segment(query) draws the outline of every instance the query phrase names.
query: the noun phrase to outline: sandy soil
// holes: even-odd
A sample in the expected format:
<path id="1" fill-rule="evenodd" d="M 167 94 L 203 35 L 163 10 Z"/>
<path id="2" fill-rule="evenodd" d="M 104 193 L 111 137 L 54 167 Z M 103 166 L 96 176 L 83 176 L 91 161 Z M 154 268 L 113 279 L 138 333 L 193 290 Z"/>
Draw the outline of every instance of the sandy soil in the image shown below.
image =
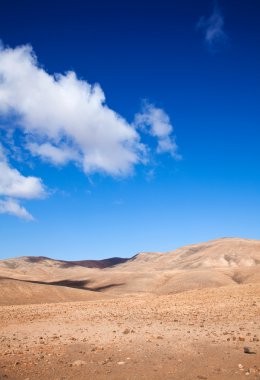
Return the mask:
<path id="1" fill-rule="evenodd" d="M 4 306 L 0 306 L 0 379 L 6 379 L 96 379 L 244 379 L 260 379 L 260 284 L 245 284 L 190 291 L 169 295 L 133 295 L 115 296 L 110 299 L 103 299 L 75 302 Z M 244 346 L 249 347 L 255 354 L 244 353 Z"/>

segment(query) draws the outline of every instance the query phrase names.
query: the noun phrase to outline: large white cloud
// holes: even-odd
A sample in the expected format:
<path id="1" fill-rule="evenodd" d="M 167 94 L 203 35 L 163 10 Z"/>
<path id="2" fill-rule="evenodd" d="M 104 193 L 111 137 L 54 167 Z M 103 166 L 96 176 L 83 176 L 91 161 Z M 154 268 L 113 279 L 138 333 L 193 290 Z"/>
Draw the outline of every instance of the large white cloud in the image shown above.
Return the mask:
<path id="1" fill-rule="evenodd" d="M 7 47 L 0 52 L 0 114 L 15 115 L 17 123 L 22 127 L 25 132 L 30 134 L 30 139 L 37 139 L 37 145 L 41 139 L 44 145 L 38 150 L 38 154 L 56 163 L 70 159 L 79 161 L 86 173 L 99 171 L 114 175 L 124 175 L 130 172 L 135 164 L 141 161 L 144 150 L 144 146 L 140 142 L 140 138 L 136 130 L 119 115 L 108 107 L 105 103 L 105 96 L 99 85 L 92 86 L 85 81 L 78 79 L 74 72 L 69 72 L 63 75 L 59 74 L 52 76 L 39 66 L 31 47 L 27 45 L 12 49 Z M 70 154 L 59 154 L 59 146 L 69 146 Z M 30 141 L 29 147 L 36 154 L 35 142 Z"/>
<path id="2" fill-rule="evenodd" d="M 100 172 L 114 176 L 122 176 L 129 175 L 137 164 L 147 162 L 148 149 L 141 141 L 141 134 L 145 131 L 158 140 L 157 153 L 169 152 L 177 159 L 177 147 L 172 134 L 173 129 L 168 116 L 163 110 L 147 104 L 145 109 L 135 117 L 132 124 L 128 122 L 121 116 L 106 105 L 104 93 L 98 84 L 90 85 L 87 81 L 79 79 L 73 71 L 62 74 L 51 75 L 42 67 L 38 64 L 37 59 L 30 45 L 25 45 L 14 48 L 3 47 L 0 43 L 0 114 L 6 121 L 4 129 L 9 131 L 19 127 L 23 137 L 22 144 L 19 148 L 25 149 L 33 156 L 39 156 L 42 160 L 50 162 L 56 165 L 64 165 L 71 161 L 75 162 L 86 174 Z M 28 219 L 32 216 L 18 203 L 17 199 L 30 199 L 44 197 L 45 189 L 40 178 L 30 176 L 26 177 L 10 165 L 7 159 L 3 155 L 0 150 L 0 190 L 1 212 L 9 212 Z"/>

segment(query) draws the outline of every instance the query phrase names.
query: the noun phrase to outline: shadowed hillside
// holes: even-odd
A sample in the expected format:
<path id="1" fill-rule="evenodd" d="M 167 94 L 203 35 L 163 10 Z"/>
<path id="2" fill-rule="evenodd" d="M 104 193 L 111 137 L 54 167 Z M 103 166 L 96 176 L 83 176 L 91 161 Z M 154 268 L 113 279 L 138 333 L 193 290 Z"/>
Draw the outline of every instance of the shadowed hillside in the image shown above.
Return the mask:
<path id="1" fill-rule="evenodd" d="M 24 294 L 29 292 L 33 293 L 37 286 L 48 286 L 49 294 L 55 288 L 73 289 L 74 293 L 68 299 L 77 299 L 76 295 L 78 290 L 92 291 L 92 295 L 103 292 L 119 295 L 130 293 L 170 294 L 189 290 L 260 282 L 260 241 L 235 238 L 223 238 L 204 243 L 186 246 L 166 253 L 141 253 L 129 259 L 114 258 L 101 260 L 68 261 L 51 259 L 46 257 L 22 257 L 0 261 L 0 281 L 2 289 L 7 288 L 5 292 L 1 292 L 0 304 L 12 303 L 11 288 L 16 287 L 16 294 L 20 294 L 19 301 L 23 303 Z M 14 281 L 19 279 L 19 288 Z M 57 300 L 64 298 L 59 296 Z M 39 296 L 38 302 L 42 302 Z"/>

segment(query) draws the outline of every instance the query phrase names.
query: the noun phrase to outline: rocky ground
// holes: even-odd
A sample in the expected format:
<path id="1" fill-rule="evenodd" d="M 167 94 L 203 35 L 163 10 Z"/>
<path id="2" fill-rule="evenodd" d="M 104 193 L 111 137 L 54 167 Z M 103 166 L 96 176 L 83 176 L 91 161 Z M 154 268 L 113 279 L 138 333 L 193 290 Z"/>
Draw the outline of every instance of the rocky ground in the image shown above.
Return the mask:
<path id="1" fill-rule="evenodd" d="M 76 302 L 5 306 L 0 306 L 0 379 L 65 379 L 235 379 L 260 379 L 260 284 L 247 284 L 243 285 L 196 290 L 170 295 L 132 295 L 117 296 L 106 299 Z"/>

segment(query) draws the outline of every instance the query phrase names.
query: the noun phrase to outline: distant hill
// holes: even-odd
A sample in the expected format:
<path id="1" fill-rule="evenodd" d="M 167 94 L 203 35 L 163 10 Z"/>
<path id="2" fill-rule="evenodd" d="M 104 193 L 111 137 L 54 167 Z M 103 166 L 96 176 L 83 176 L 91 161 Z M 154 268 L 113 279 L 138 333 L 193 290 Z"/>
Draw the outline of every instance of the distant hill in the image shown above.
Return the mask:
<path id="1" fill-rule="evenodd" d="M 0 261 L 0 285 L 2 290 L 4 285 L 6 289 L 14 287 L 14 281 L 16 281 L 16 294 L 21 293 L 20 300 L 22 304 L 26 288 L 30 286 L 32 297 L 38 285 L 48 286 L 48 292 L 55 288 L 57 294 L 57 287 L 74 288 L 73 294 L 70 293 L 69 299 L 76 297 L 78 289 L 91 292 L 91 296 L 105 292 L 114 295 L 121 295 L 127 293 L 143 293 L 167 294 L 202 288 L 260 282 L 260 241 L 236 238 L 223 238 L 204 243 L 186 246 L 166 253 L 140 253 L 129 259 L 115 257 L 110 259 L 72 261 L 56 260 L 45 257 L 19 257 Z M 4 296 L 2 291 L 0 296 L 0 304 L 12 303 L 12 299 L 8 300 L 8 290 Z M 63 295 L 59 295 L 59 299 L 64 299 Z"/>
<path id="2" fill-rule="evenodd" d="M 60 263 L 60 267 L 65 267 L 80 266 L 88 268 L 96 268 L 103 269 L 105 268 L 114 266 L 125 262 L 129 260 L 130 259 L 124 258 L 114 257 L 106 259 L 98 260 L 87 260 L 73 261 L 57 260 L 42 256 L 28 256 L 20 258 L 30 263 L 42 263 L 47 262 L 51 260 L 56 263 Z M 16 259 L 12 259 L 8 261 L 6 260 L 7 265 L 17 265 L 17 267 L 19 267 L 19 263 Z"/>

